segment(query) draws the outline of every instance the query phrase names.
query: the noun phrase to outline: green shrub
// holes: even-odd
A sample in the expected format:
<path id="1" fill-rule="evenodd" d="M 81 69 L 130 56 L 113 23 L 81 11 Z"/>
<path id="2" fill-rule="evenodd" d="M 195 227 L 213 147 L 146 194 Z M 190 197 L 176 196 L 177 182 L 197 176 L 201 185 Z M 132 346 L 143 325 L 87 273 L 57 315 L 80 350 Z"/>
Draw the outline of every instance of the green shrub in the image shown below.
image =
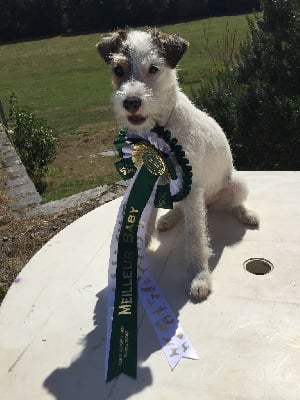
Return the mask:
<path id="1" fill-rule="evenodd" d="M 48 169 L 48 165 L 54 160 L 57 148 L 57 139 L 53 130 L 44 123 L 44 121 L 38 118 L 26 107 L 19 105 L 15 95 L 13 94 L 10 98 L 9 125 L 9 129 L 8 131 L 10 139 L 15 147 L 17 152 L 25 166 L 28 173 L 31 178 L 40 192 L 44 191 L 43 178 Z"/>
<path id="2" fill-rule="evenodd" d="M 231 66 L 225 63 L 224 68 L 219 71 L 215 80 L 194 93 L 194 101 L 200 108 L 204 109 L 218 121 L 225 131 L 231 144 L 236 166 L 241 169 L 263 169 L 291 170 L 300 169 L 300 62 L 300 0 L 262 0 L 262 17 L 256 16 L 255 22 L 248 19 L 250 31 L 248 41 L 241 46 L 239 55 Z"/>

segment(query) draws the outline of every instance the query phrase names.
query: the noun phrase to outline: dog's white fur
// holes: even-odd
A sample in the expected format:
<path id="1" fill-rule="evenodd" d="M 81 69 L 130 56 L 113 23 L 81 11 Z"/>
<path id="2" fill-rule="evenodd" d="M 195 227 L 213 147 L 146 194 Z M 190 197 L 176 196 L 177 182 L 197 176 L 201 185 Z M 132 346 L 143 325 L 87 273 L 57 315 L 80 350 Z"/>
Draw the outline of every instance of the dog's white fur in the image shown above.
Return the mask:
<path id="1" fill-rule="evenodd" d="M 186 252 L 188 260 L 188 276 L 190 297 L 195 301 L 199 301 L 207 297 L 211 289 L 208 261 L 211 253 L 206 225 L 206 211 L 207 207 L 229 211 L 243 223 L 257 227 L 259 223 L 258 216 L 243 205 L 247 195 L 247 188 L 244 182 L 236 176 L 229 145 L 224 133 L 215 120 L 195 107 L 180 89 L 178 84 L 175 66 L 187 48 L 188 43 L 178 36 L 164 34 L 155 30 L 150 32 L 134 31 L 119 31 L 104 39 L 97 45 L 99 52 L 112 69 L 114 83 L 116 88 L 113 98 L 114 108 L 120 125 L 138 133 L 149 130 L 157 124 L 169 130 L 183 148 L 193 168 L 193 180 L 191 192 L 182 202 L 162 217 L 157 224 L 158 230 L 166 230 L 171 228 L 181 216 L 183 207 L 185 222 Z M 125 108 L 124 99 L 140 99 L 140 104 L 134 109 Z M 153 229 L 156 214 L 154 210 L 149 230 Z M 132 115 L 139 120 L 131 120 Z"/>

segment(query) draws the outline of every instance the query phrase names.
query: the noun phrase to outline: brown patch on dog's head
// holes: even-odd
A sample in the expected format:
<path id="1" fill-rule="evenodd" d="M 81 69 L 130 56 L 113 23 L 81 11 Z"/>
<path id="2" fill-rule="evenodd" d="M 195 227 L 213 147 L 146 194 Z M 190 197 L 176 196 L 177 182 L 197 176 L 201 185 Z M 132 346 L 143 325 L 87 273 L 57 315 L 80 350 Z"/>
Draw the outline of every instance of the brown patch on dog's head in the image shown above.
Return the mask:
<path id="1" fill-rule="evenodd" d="M 119 52 L 121 48 L 123 43 L 127 38 L 127 31 L 125 30 L 120 30 L 115 32 L 114 32 L 108 37 L 103 38 L 96 46 L 100 54 L 104 60 L 107 64 L 110 64 L 112 60 L 114 54 Z"/>
<path id="2" fill-rule="evenodd" d="M 154 43 L 160 50 L 162 54 L 170 68 L 174 69 L 177 65 L 179 61 L 189 46 L 189 42 L 177 35 L 170 34 L 164 33 L 156 29 L 150 31 Z"/>

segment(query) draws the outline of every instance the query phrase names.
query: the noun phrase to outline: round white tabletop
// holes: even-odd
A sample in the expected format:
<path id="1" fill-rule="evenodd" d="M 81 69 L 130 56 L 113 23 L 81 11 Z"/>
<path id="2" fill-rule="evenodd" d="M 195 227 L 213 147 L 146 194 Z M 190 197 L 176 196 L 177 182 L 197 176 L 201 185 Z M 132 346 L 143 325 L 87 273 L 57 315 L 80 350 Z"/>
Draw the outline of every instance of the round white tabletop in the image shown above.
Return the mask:
<path id="1" fill-rule="evenodd" d="M 249 205 L 257 210 L 261 218 L 260 230 L 247 230 L 230 216 L 216 213 L 209 216 L 209 228 L 214 255 L 211 260 L 213 291 L 207 300 L 199 304 L 190 303 L 184 289 L 185 268 L 183 226 L 180 222 L 172 231 L 161 233 L 154 243 L 150 257 L 155 277 L 166 298 L 199 355 L 199 361 L 183 359 L 172 372 L 143 309 L 139 305 L 138 328 L 138 373 L 136 381 L 123 375 L 106 384 L 104 378 L 104 367 L 106 324 L 106 293 L 109 247 L 120 199 L 111 202 L 89 213 L 66 228 L 46 244 L 29 262 L 10 289 L 0 309 L 0 400 L 95 400 L 152 399 L 251 400 L 300 400 L 300 272 L 299 268 L 300 250 L 300 172 L 248 172 L 243 174 L 248 181 L 250 189 Z M 274 268 L 270 273 L 263 275 L 250 274 L 244 267 L 244 262 L 254 256 L 270 260 Z"/>

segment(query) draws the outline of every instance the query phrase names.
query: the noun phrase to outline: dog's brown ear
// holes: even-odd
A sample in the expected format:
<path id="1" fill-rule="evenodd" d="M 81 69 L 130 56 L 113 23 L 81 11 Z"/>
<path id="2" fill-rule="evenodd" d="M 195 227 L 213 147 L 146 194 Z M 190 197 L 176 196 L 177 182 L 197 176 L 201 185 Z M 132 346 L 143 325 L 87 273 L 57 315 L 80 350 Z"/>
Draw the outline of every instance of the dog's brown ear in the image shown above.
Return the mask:
<path id="1" fill-rule="evenodd" d="M 176 67 L 179 61 L 187 49 L 189 45 L 189 43 L 178 35 L 164 33 L 156 29 L 151 30 L 151 35 L 154 42 L 159 48 L 161 52 L 167 63 L 172 69 Z"/>
<path id="2" fill-rule="evenodd" d="M 114 32 L 108 37 L 103 38 L 96 46 L 100 54 L 104 60 L 105 62 L 109 64 L 111 62 L 112 54 L 117 53 L 118 53 L 124 41 L 126 40 L 127 36 L 127 31 L 125 30 L 119 30 L 115 32 Z"/>

